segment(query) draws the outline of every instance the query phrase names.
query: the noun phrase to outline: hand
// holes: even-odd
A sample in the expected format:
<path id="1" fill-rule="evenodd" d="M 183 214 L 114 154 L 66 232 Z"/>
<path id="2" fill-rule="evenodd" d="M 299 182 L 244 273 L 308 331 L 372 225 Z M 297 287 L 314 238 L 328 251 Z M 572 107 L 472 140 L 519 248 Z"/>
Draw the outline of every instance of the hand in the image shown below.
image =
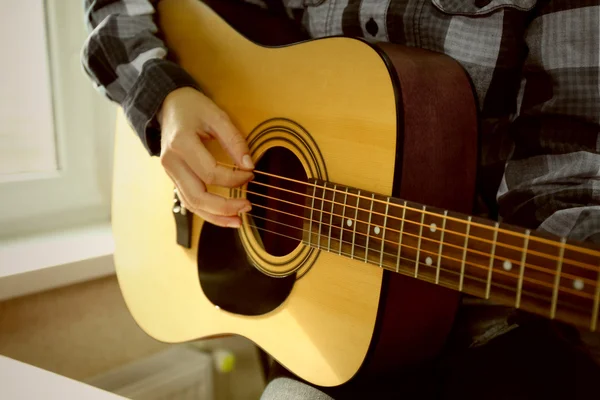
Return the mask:
<path id="1" fill-rule="evenodd" d="M 182 202 L 185 207 L 205 220 L 222 227 L 239 227 L 242 219 L 236 214 L 250 211 L 251 205 L 247 199 L 229 199 L 207 192 L 206 185 L 215 185 L 227 187 L 237 187 L 252 179 L 254 175 L 250 171 L 254 168 L 245 139 L 234 126 L 227 115 L 212 100 L 193 88 L 185 87 L 174 90 L 166 97 L 158 116 L 162 131 L 160 159 L 163 167 L 177 188 Z M 236 171 L 218 164 L 213 156 L 205 146 L 203 142 L 216 138 L 236 165 L 243 169 Z"/>

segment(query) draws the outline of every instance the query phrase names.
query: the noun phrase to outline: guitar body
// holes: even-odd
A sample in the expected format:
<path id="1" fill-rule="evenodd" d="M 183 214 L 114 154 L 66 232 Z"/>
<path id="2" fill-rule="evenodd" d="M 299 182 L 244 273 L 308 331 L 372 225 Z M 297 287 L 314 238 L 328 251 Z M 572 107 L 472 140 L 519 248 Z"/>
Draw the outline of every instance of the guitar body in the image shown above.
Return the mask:
<path id="1" fill-rule="evenodd" d="M 113 201 L 113 226 L 116 244 L 115 261 L 118 278 L 127 306 L 140 327 L 158 341 L 176 343 L 225 334 L 238 334 L 250 339 L 296 375 L 318 386 L 336 386 L 347 382 L 361 370 L 370 373 L 424 362 L 440 351 L 453 322 L 459 293 L 388 272 L 357 259 L 352 260 L 299 243 L 290 249 L 263 243 L 246 216 L 240 230 L 217 228 L 193 216 L 191 248 L 176 244 L 176 226 L 173 214 L 173 186 L 157 158 L 149 157 L 121 113 L 117 125 Z M 476 109 L 467 77 L 456 62 L 440 54 L 391 45 L 372 45 L 350 38 L 329 38 L 280 47 L 263 47 L 245 38 L 205 5 L 195 0 L 181 1 L 162 1 L 159 6 L 160 27 L 175 58 L 247 136 L 258 169 L 283 173 L 292 169 L 307 179 L 318 179 L 467 213 L 472 210 L 477 152 Z M 232 163 L 217 144 L 210 141 L 207 145 L 220 162 Z M 237 191 L 214 187 L 209 190 L 224 196 L 237 195 Z"/>

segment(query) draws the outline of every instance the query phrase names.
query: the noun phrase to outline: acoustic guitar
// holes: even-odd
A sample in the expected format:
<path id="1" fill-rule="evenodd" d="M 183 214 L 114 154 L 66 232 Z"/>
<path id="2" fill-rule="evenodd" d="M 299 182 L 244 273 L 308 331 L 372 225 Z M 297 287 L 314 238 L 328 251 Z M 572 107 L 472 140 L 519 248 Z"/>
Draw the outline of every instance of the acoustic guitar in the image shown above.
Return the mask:
<path id="1" fill-rule="evenodd" d="M 297 41 L 293 33 L 273 35 L 264 23 L 257 23 L 258 32 L 240 34 L 245 21 L 259 21 L 245 12 L 230 15 L 226 21 L 212 8 L 196 0 L 165 0 L 158 5 L 160 27 L 172 56 L 196 79 L 200 86 L 226 113 L 246 136 L 256 166 L 255 179 L 239 189 L 209 188 L 222 196 L 249 198 L 254 208 L 243 216 L 240 229 L 223 229 L 210 224 L 183 208 L 158 158 L 148 156 L 121 113 L 117 119 L 113 207 L 116 270 L 126 305 L 141 328 L 158 341 L 176 343 L 225 334 L 239 334 L 253 341 L 296 375 L 316 385 L 335 386 L 347 382 L 360 370 L 377 372 L 392 367 L 415 365 L 435 357 L 445 343 L 461 294 L 468 294 L 590 329 L 597 329 L 600 299 L 600 252 L 599 248 L 468 215 L 473 210 L 478 144 L 477 113 L 471 85 L 460 65 L 449 57 L 424 50 L 341 37 Z M 216 142 L 205 143 L 221 164 L 235 166 Z"/>

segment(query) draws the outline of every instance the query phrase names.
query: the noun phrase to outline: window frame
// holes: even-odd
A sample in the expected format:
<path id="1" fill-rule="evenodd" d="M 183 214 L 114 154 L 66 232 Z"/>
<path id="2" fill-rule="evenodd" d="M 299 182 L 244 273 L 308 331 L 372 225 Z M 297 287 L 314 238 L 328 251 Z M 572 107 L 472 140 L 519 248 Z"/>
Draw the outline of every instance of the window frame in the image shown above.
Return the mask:
<path id="1" fill-rule="evenodd" d="M 38 0 L 44 3 L 46 42 L 51 90 L 58 170 L 50 172 L 17 174 L 8 177 L 0 182 L 0 238 L 12 238 L 35 233 L 46 232 L 110 221 L 111 184 L 112 180 L 112 157 L 116 111 L 116 106 L 97 92 L 81 66 L 80 57 L 81 48 L 88 34 L 83 20 L 84 10 L 80 1 Z"/>

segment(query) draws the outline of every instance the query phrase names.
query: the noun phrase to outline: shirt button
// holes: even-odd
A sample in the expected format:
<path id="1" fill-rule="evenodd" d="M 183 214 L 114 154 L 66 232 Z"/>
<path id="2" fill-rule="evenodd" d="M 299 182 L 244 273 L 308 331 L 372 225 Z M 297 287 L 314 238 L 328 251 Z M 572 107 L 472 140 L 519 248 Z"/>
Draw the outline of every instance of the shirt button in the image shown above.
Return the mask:
<path id="1" fill-rule="evenodd" d="M 377 34 L 378 30 L 378 26 L 375 20 L 371 17 L 367 23 L 366 24 L 366 29 L 369 34 L 375 37 Z"/>

